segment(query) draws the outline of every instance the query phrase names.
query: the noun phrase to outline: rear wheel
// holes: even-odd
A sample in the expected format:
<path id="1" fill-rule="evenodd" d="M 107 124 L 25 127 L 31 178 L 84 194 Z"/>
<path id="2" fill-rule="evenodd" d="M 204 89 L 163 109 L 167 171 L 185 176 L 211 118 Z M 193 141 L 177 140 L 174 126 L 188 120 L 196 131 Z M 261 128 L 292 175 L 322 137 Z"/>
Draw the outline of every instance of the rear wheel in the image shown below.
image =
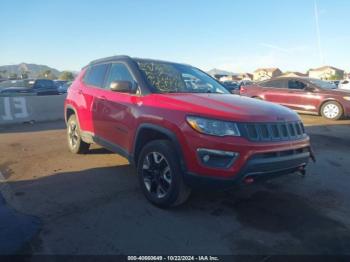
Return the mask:
<path id="1" fill-rule="evenodd" d="M 343 109 L 341 105 L 338 102 L 334 101 L 331 101 L 324 103 L 321 108 L 321 115 L 325 118 L 332 120 L 339 120 L 343 115 Z"/>
<path id="2" fill-rule="evenodd" d="M 81 134 L 77 119 L 75 115 L 71 115 L 68 120 L 67 123 L 67 138 L 69 150 L 73 153 L 78 154 L 87 153 L 89 149 L 90 144 L 87 143 L 82 140 L 81 135 Z"/>
<path id="3" fill-rule="evenodd" d="M 183 174 L 180 168 L 180 163 L 176 152 L 170 142 L 166 140 L 156 140 L 147 144 L 142 150 L 138 161 L 137 170 L 139 181 L 145 196 L 154 205 L 165 208 L 167 207 L 179 205 L 185 202 L 189 197 L 191 190 L 183 181 Z"/>

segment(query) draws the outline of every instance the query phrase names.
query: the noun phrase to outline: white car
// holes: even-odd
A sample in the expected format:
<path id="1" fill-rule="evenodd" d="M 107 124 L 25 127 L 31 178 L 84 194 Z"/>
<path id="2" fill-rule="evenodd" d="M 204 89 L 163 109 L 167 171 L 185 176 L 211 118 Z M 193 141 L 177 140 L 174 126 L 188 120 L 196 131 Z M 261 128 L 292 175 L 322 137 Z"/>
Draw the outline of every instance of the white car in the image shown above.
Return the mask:
<path id="1" fill-rule="evenodd" d="M 340 89 L 350 90 L 350 80 L 344 80 L 340 82 L 338 86 L 339 90 Z"/>

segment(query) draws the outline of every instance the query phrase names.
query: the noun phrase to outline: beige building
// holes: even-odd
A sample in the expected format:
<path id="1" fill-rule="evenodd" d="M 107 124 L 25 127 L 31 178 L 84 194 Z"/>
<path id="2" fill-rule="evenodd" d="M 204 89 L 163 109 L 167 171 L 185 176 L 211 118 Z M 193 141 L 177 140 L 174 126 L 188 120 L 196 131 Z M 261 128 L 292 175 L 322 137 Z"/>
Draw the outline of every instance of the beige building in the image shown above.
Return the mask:
<path id="1" fill-rule="evenodd" d="M 224 76 L 220 77 L 220 79 L 218 79 L 222 82 L 227 81 L 237 81 L 248 80 L 252 81 L 253 79 L 253 74 L 247 73 L 241 73 L 236 75 Z"/>
<path id="2" fill-rule="evenodd" d="M 280 76 L 282 75 L 282 71 L 278 68 L 260 68 L 256 70 L 255 69 L 253 76 L 253 80 L 256 81 L 261 81 L 266 80 L 271 78 Z"/>
<path id="3" fill-rule="evenodd" d="M 243 73 L 239 74 L 240 81 L 241 80 L 247 80 L 252 81 L 253 79 L 253 74 L 247 73 Z"/>
<path id="4" fill-rule="evenodd" d="M 318 68 L 309 70 L 308 74 L 310 78 L 315 78 L 324 80 L 328 80 L 332 78 L 332 76 L 336 76 L 343 80 L 344 76 L 344 70 L 339 69 L 331 66 L 325 66 Z"/>

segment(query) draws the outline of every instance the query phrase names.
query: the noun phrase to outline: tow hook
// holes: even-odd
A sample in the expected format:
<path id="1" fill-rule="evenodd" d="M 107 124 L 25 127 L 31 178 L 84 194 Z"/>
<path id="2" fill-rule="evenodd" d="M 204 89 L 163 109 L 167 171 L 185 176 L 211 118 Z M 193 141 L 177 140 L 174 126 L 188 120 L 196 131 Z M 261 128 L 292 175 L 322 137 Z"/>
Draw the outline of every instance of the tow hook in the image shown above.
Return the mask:
<path id="1" fill-rule="evenodd" d="M 299 175 L 302 175 L 300 176 L 305 177 L 306 173 L 305 166 L 301 166 L 301 168 L 300 166 L 298 171 Z"/>
<path id="2" fill-rule="evenodd" d="M 315 163 L 316 162 L 316 158 L 313 150 L 311 146 L 309 148 L 310 156 L 311 160 Z"/>

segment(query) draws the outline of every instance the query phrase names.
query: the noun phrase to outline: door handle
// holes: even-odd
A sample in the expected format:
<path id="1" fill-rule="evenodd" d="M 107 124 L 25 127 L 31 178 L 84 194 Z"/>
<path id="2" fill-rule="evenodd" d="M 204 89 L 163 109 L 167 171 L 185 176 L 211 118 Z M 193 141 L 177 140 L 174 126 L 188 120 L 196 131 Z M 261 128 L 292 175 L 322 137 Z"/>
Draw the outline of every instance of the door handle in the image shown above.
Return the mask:
<path id="1" fill-rule="evenodd" d="M 106 100 L 106 98 L 107 97 L 103 96 L 98 97 L 102 100 Z"/>

